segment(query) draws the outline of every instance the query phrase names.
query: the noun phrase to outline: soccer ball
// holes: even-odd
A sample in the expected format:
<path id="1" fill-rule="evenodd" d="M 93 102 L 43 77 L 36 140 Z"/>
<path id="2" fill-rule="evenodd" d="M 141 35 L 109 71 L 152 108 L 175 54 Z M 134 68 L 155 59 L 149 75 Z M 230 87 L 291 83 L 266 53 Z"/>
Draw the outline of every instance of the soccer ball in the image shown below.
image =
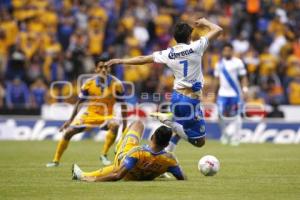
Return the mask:
<path id="1" fill-rule="evenodd" d="M 212 176 L 216 174 L 219 171 L 220 167 L 220 163 L 218 159 L 214 156 L 210 155 L 206 155 L 201 158 L 198 163 L 198 168 L 201 173 L 206 176 Z"/>

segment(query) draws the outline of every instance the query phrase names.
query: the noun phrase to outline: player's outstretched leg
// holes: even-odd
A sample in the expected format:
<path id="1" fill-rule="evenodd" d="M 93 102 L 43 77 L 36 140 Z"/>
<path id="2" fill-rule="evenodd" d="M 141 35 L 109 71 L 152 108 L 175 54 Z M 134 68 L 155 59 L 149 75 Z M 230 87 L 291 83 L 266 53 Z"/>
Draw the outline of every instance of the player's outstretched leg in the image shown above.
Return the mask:
<path id="1" fill-rule="evenodd" d="M 167 150 L 172 151 L 174 151 L 177 144 L 179 140 L 179 138 L 182 138 L 197 147 L 202 147 L 205 143 L 205 124 L 203 119 L 199 120 L 200 121 L 195 121 L 194 125 L 187 129 L 185 129 L 182 125 L 177 122 L 173 121 L 172 117 L 172 113 L 164 113 L 154 112 L 156 113 L 151 113 L 150 116 L 155 118 L 157 119 L 164 124 L 170 127 L 175 134 L 177 135 L 176 137 L 172 137 L 170 144 L 167 148 Z"/>
<path id="2" fill-rule="evenodd" d="M 46 167 L 55 167 L 59 166 L 59 163 L 62 156 L 64 152 L 67 148 L 70 140 L 74 135 L 83 131 L 85 129 L 83 128 L 69 128 L 63 132 L 63 136 L 61 140 L 58 142 L 55 153 L 54 157 L 52 161 L 52 162 L 47 163 Z"/>
<path id="3" fill-rule="evenodd" d="M 112 162 L 108 159 L 107 154 L 109 150 L 115 141 L 116 139 L 119 127 L 118 123 L 112 122 L 108 124 L 108 131 L 107 131 L 105 140 L 104 144 L 100 157 L 100 161 L 101 161 L 103 165 L 107 166 L 112 164 Z"/>
<path id="4" fill-rule="evenodd" d="M 93 171 L 89 172 L 85 172 L 81 170 L 78 166 L 78 165 L 74 164 L 72 168 L 72 175 L 73 179 L 86 181 L 88 179 L 101 176 L 104 176 L 110 173 L 117 167 L 119 167 L 119 159 L 121 154 L 125 154 L 124 155 L 133 148 L 139 145 L 139 142 L 142 134 L 144 130 L 144 126 L 142 122 L 140 121 L 135 121 L 127 127 L 126 131 L 124 131 L 123 135 L 119 143 L 116 155 L 115 156 L 115 161 L 112 165 Z"/>
<path id="5" fill-rule="evenodd" d="M 174 121 L 173 120 L 173 115 L 172 113 L 168 113 L 152 112 L 154 113 L 150 113 L 150 116 L 154 118 L 159 120 L 162 123 L 170 127 L 177 135 L 186 140 L 188 140 L 188 136 L 186 134 L 182 125 Z"/>

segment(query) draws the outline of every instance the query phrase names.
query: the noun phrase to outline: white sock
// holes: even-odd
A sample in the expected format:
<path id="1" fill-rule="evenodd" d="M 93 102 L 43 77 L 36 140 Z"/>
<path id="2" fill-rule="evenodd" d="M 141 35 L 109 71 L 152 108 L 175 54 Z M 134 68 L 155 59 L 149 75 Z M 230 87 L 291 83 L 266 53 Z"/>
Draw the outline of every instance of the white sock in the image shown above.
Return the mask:
<path id="1" fill-rule="evenodd" d="M 221 117 L 219 119 L 219 124 L 221 131 L 221 135 L 229 136 L 227 129 L 228 124 L 228 120 L 224 119 Z"/>
<path id="2" fill-rule="evenodd" d="M 234 131 L 232 137 L 235 141 L 240 141 L 241 138 L 239 137 L 241 137 L 240 134 L 242 127 L 242 120 L 241 116 L 237 116 L 234 121 L 235 122 L 232 122 L 234 127 Z"/>
<path id="3" fill-rule="evenodd" d="M 172 143 L 174 142 L 169 142 L 169 144 L 166 148 L 165 147 L 166 151 L 173 152 L 175 151 L 177 144 Z"/>
<path id="4" fill-rule="evenodd" d="M 171 127 L 172 131 L 178 135 L 182 138 L 186 140 L 188 140 L 188 139 L 187 135 L 186 135 L 182 125 L 176 122 L 167 120 L 163 122 L 165 124 L 170 127 Z"/>

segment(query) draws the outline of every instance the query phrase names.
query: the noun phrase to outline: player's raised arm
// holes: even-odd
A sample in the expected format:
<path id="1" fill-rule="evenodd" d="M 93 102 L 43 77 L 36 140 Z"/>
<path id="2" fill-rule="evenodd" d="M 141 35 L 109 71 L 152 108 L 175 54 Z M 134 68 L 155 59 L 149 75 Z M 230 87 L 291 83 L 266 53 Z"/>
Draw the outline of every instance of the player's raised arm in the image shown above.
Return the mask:
<path id="1" fill-rule="evenodd" d="M 131 58 L 117 59 L 112 59 L 105 63 L 105 65 L 109 66 L 109 67 L 116 64 L 121 64 L 136 65 L 140 65 L 149 63 L 153 63 L 154 61 L 153 57 L 152 55 L 149 55 L 145 56 L 139 56 Z"/>
<path id="2" fill-rule="evenodd" d="M 221 27 L 211 22 L 204 18 L 202 18 L 195 21 L 195 25 L 198 26 L 204 26 L 209 28 L 208 34 L 207 32 L 204 36 L 205 37 L 210 41 L 217 38 L 222 32 L 223 30 Z"/>

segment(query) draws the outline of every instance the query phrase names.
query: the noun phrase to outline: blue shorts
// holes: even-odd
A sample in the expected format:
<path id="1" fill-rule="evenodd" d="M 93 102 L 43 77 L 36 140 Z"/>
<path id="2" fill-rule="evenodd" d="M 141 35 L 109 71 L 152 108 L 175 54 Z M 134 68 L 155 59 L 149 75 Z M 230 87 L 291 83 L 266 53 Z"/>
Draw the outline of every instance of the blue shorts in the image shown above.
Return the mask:
<path id="1" fill-rule="evenodd" d="M 227 117 L 232 117 L 238 115 L 241 105 L 241 103 L 239 97 L 226 97 L 218 96 L 217 101 L 218 108 L 219 114 L 220 115 Z"/>
<path id="2" fill-rule="evenodd" d="M 174 117 L 174 121 L 182 125 L 189 139 L 196 139 L 204 137 L 206 133 L 205 122 L 202 111 L 200 107 L 200 102 L 198 99 L 194 99 L 186 96 L 175 91 L 172 93 L 171 104 L 171 112 L 173 113 Z"/>

